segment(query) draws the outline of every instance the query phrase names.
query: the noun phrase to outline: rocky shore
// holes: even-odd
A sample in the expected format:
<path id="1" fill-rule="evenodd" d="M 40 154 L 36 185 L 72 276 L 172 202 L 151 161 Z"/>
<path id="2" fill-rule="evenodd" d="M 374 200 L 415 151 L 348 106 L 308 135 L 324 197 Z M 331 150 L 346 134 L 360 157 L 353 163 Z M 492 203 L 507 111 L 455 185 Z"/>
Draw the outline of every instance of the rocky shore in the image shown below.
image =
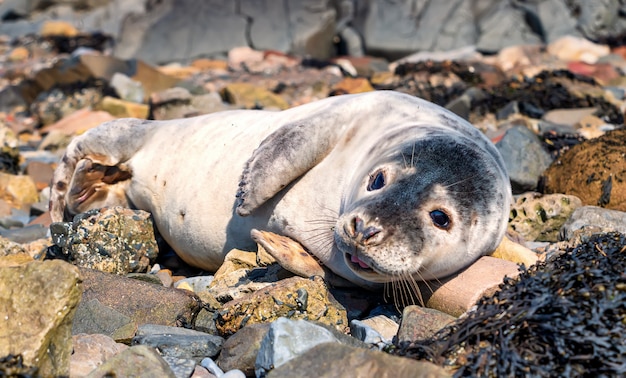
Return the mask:
<path id="1" fill-rule="evenodd" d="M 167 0 L 149 9 L 139 2 L 111 1 L 101 2 L 4 2 L 0 4 L 0 144 L 0 376 L 56 376 L 293 377 L 379 376 L 626 375 L 626 276 L 626 132 L 624 128 L 626 49 L 620 45 L 626 26 L 616 1 L 594 10 L 586 1 L 475 1 L 425 2 L 407 13 L 396 2 L 381 10 L 378 2 L 315 3 L 318 7 L 284 8 L 284 28 L 306 19 L 288 37 L 264 24 L 263 12 L 279 12 L 241 0 L 217 12 L 190 0 L 174 7 Z M 266 251 L 231 251 L 218 272 L 203 272 L 182 263 L 156 233 L 149 213 L 119 208 L 96 210 L 79 215 L 71 222 L 51 224 L 47 208 L 52 173 L 71 138 L 114 118 L 174 119 L 232 109 L 284 109 L 331 96 L 375 90 L 396 90 L 430 100 L 469 120 L 495 143 L 505 160 L 515 196 L 508 224 L 512 243 L 452 278 L 423 285 L 420 292 L 400 297 L 327 283 L 318 277 L 301 277 L 278 265 Z M 175 47 L 181 40 L 206 38 L 201 28 L 180 28 L 161 44 L 164 28 L 171 30 L 187 8 L 196 6 L 198 19 L 225 30 L 214 52 L 200 46 Z M 410 42 L 399 37 L 406 26 L 416 34 L 432 23 L 439 36 Z M 620 16 L 594 24 L 592 18 L 613 11 Z M 460 17 L 471 2 L 471 20 Z M 432 22 L 415 23 L 416 18 L 428 16 Z M 277 245 L 289 245 L 276 234 Z M 461 33 L 472 25 L 475 34 Z"/>

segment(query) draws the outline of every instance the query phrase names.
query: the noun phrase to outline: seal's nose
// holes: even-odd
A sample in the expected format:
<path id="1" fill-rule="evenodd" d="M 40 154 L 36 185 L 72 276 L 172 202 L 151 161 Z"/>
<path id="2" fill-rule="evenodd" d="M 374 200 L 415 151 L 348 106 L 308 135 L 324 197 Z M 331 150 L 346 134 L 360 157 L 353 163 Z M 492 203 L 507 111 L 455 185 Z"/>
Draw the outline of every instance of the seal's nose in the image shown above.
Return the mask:
<path id="1" fill-rule="evenodd" d="M 368 226 L 359 216 L 355 216 L 352 221 L 352 235 L 355 239 L 357 243 L 363 244 L 365 245 L 370 244 L 374 244 L 378 238 L 374 238 L 374 236 L 379 235 L 382 231 L 382 229 L 375 226 Z"/>

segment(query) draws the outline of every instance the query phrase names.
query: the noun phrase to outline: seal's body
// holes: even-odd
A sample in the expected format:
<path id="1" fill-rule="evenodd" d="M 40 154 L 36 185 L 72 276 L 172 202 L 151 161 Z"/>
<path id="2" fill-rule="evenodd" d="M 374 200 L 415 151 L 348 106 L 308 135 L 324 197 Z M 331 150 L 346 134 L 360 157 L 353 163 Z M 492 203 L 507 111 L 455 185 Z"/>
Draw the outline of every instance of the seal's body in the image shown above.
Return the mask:
<path id="1" fill-rule="evenodd" d="M 252 111 L 230 111 L 181 120 L 159 121 L 120 119 L 102 125 L 74 139 L 54 175 L 50 207 L 54 222 L 91 208 L 120 205 L 151 211 L 160 234 L 187 263 L 209 270 L 217 270 L 230 248 L 254 249 L 250 233 L 253 228 L 276 232 L 297 240 L 336 274 L 362 286 L 399 280 L 439 278 L 458 271 L 497 246 L 506 230 L 510 201 L 510 184 L 501 158 L 492 143 L 470 124 L 441 107 L 405 94 L 383 91 L 364 94 L 333 97 L 280 112 Z"/>

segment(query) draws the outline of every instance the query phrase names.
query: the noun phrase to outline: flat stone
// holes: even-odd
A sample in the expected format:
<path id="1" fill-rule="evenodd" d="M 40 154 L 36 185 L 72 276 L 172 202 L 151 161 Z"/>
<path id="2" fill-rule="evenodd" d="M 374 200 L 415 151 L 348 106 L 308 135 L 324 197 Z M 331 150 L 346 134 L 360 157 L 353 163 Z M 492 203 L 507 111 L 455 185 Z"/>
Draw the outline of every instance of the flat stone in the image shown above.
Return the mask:
<path id="1" fill-rule="evenodd" d="M 132 339 L 132 345 L 149 345 L 159 350 L 162 356 L 166 356 L 184 359 L 192 359 L 198 362 L 204 358 L 217 356 L 221 349 L 224 339 L 218 336 L 210 335 L 202 332 L 186 329 L 182 332 L 176 329 L 180 327 L 153 327 L 148 334 L 144 326 L 143 331 Z"/>
<path id="2" fill-rule="evenodd" d="M 86 305 L 95 299 L 101 304 L 129 318 L 139 326 L 145 324 L 157 324 L 170 326 L 183 325 L 193 325 L 193 321 L 200 308 L 200 301 L 195 295 L 186 291 L 168 288 L 133 279 L 82 268 L 81 272 L 84 288 L 83 296 L 75 318 L 80 319 L 87 310 Z M 94 332 L 84 329 L 80 332 L 89 333 L 99 333 L 99 329 Z"/>
<path id="3" fill-rule="evenodd" d="M 40 376 L 69 376 L 70 357 L 72 349 L 71 340 L 71 324 L 82 290 L 79 272 L 75 267 L 62 261 L 33 262 L 15 267 L 0 268 L 0 307 L 4 317 L 0 325 L 0 356 L 21 355 L 25 366 L 38 367 Z"/>
<path id="4" fill-rule="evenodd" d="M 397 336 L 398 338 L 398 343 L 418 341 L 419 340 L 425 340 L 431 337 L 443 328 L 456 320 L 453 316 L 437 310 L 412 305 L 404 308 L 400 325 Z"/>
<path id="5" fill-rule="evenodd" d="M 574 210 L 572 214 L 562 227 L 561 234 L 563 240 L 568 240 L 572 239 L 578 230 L 586 230 L 590 233 L 606 233 L 615 231 L 626 235 L 626 212 L 606 209 L 594 206 L 583 206 Z"/>
<path id="6" fill-rule="evenodd" d="M 45 22 L 42 26 L 39 32 L 43 37 L 52 36 L 59 36 L 72 37 L 77 36 L 79 32 L 73 25 L 67 22 L 61 21 L 55 21 L 51 20 Z"/>
<path id="7" fill-rule="evenodd" d="M 83 108 L 71 114 L 66 116 L 54 123 L 46 125 L 40 130 L 45 133 L 58 132 L 62 133 L 64 135 L 69 135 L 78 134 L 86 131 L 91 128 L 95 127 L 102 123 L 115 119 L 110 113 L 103 111 L 94 111 L 87 108 Z"/>
<path id="8" fill-rule="evenodd" d="M 221 353 L 216 361 L 220 368 L 226 371 L 236 369 L 243 371 L 246 376 L 254 376 L 255 361 L 263 339 L 269 330 L 270 324 L 266 323 L 248 325 L 242 328 L 224 342 Z"/>
<path id="9" fill-rule="evenodd" d="M 109 359 L 88 375 L 89 378 L 122 377 L 159 377 L 176 378 L 166 361 L 162 358 L 156 350 L 146 345 L 138 345 L 129 348 Z"/>
<path id="10" fill-rule="evenodd" d="M 87 375 L 107 360 L 128 348 L 125 344 L 115 342 L 111 337 L 100 334 L 77 334 L 72 337 L 73 352 L 70 358 L 70 376 L 75 377 L 83 377 Z"/>
<path id="11" fill-rule="evenodd" d="M 333 91 L 338 94 L 353 94 L 374 91 L 374 89 L 368 80 L 364 78 L 344 78 L 343 80 L 333 86 Z"/>
<path id="12" fill-rule="evenodd" d="M 287 362 L 273 369 L 267 374 L 267 378 L 293 377 L 294 373 L 299 377 L 367 377 L 394 377 L 398 378 L 405 377 L 410 378 L 425 377 L 451 377 L 442 368 L 426 361 L 418 361 L 408 358 L 393 356 L 383 352 L 352 347 L 336 343 L 325 343 L 316 346 Z"/>
<path id="13" fill-rule="evenodd" d="M 149 112 L 149 107 L 148 105 L 127 101 L 107 96 L 106 95 L 98 105 L 98 109 L 107 112 L 115 117 L 124 118 L 139 118 L 144 119 L 148 118 Z"/>
<path id="14" fill-rule="evenodd" d="M 236 105 L 241 105 L 248 109 L 261 108 L 274 108 L 282 110 L 286 109 L 290 106 L 282 97 L 268 90 L 249 83 L 230 83 L 225 87 L 221 93 L 224 99 L 230 103 Z"/>
<path id="15" fill-rule="evenodd" d="M 488 256 L 484 256 L 464 270 L 448 278 L 441 279 L 437 282 L 419 283 L 423 300 L 427 307 L 438 310 L 456 317 L 460 316 L 474 306 L 481 297 L 492 295 L 503 281 L 505 276 L 513 278 L 519 274 L 519 269 L 516 263 Z"/>
<path id="16" fill-rule="evenodd" d="M 399 326 L 396 322 L 386 316 L 382 315 L 378 315 L 365 319 L 363 319 L 362 322 L 375 330 L 387 341 L 391 342 L 398 332 Z"/>

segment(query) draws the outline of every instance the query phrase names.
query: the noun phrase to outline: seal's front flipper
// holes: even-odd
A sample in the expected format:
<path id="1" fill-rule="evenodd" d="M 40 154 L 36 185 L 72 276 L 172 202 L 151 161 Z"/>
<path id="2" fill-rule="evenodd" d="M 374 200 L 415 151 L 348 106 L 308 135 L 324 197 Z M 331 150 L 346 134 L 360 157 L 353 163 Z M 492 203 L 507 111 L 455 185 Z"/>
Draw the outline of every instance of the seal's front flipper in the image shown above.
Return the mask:
<path id="1" fill-rule="evenodd" d="M 293 181 L 305 173 L 324 159 L 336 144 L 338 138 L 342 131 L 341 125 L 337 125 L 329 119 L 321 119 L 322 116 L 318 115 L 295 123 L 286 124 L 264 139 L 248 161 L 244 170 L 237 195 L 238 200 L 237 213 L 242 216 L 248 215 L 279 192 Z"/>
<path id="2" fill-rule="evenodd" d="M 253 240 L 276 260 L 281 267 L 299 276 L 306 278 L 314 276 L 319 276 L 331 285 L 341 287 L 352 287 L 355 285 L 336 275 L 328 269 L 319 263 L 317 259 L 307 252 L 302 245 L 293 239 L 270 232 L 253 229 L 250 234 Z"/>

